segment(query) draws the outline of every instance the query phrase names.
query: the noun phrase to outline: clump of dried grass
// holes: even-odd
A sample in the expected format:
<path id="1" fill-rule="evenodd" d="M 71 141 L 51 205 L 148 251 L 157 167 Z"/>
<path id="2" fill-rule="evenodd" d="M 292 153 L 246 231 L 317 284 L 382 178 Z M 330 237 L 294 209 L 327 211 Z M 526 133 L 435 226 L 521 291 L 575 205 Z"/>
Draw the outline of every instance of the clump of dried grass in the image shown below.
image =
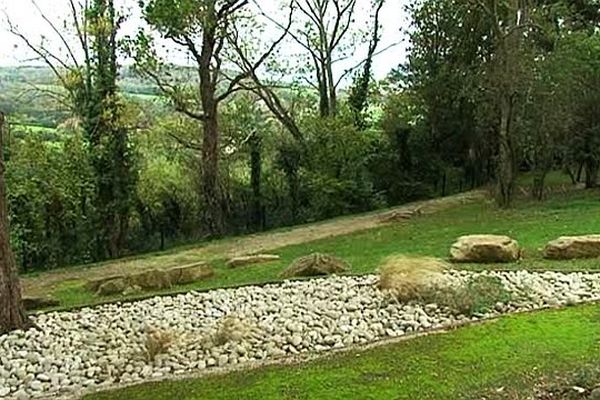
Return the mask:
<path id="1" fill-rule="evenodd" d="M 146 330 L 146 336 L 144 344 L 144 355 L 147 361 L 151 362 L 155 360 L 158 355 L 162 354 L 166 354 L 174 343 L 176 337 L 174 333 L 168 330 L 150 328 Z"/>
<path id="2" fill-rule="evenodd" d="M 386 259 L 379 271 L 380 279 L 378 285 L 379 289 L 389 294 L 399 302 L 411 302 L 434 303 L 447 308 L 453 313 L 470 316 L 487 312 L 498 303 L 507 303 L 511 298 L 510 294 L 498 278 L 489 276 L 475 276 L 460 284 L 452 284 L 443 277 L 443 272 L 449 266 L 441 260 L 432 258 L 414 258 L 402 256 L 396 256 Z"/>
<path id="3" fill-rule="evenodd" d="M 240 342 L 254 335 L 254 330 L 252 325 L 234 316 L 226 316 L 218 323 L 216 331 L 212 337 L 212 343 L 217 346 L 221 346 L 231 342 Z"/>
<path id="4" fill-rule="evenodd" d="M 431 292 L 438 286 L 441 279 L 443 271 L 447 268 L 447 264 L 438 259 L 432 258 L 419 258 L 403 256 L 393 256 L 386 259 L 379 270 L 379 278 L 378 288 L 381 290 L 390 294 L 399 301 L 404 302 L 422 300 L 431 295 Z"/>

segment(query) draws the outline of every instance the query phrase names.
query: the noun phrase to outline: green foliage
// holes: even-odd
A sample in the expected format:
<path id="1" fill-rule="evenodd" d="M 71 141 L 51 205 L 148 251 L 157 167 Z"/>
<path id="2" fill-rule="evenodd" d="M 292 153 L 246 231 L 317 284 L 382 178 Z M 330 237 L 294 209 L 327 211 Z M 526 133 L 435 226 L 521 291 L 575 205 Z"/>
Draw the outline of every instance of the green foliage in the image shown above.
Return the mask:
<path id="1" fill-rule="evenodd" d="M 463 287 L 441 289 L 432 294 L 431 301 L 449 308 L 456 313 L 468 316 L 485 313 L 491 311 L 497 303 L 507 303 L 511 298 L 510 292 L 504 286 L 499 278 L 486 276 L 478 276 L 470 279 Z"/>
<path id="2" fill-rule="evenodd" d="M 278 80 L 276 75 L 292 76 L 278 48 L 254 72 L 266 75 L 264 80 L 246 73 L 229 85 L 240 66 L 252 70 L 252 53 L 265 44 L 244 41 L 242 33 L 263 27 L 245 1 L 199 0 L 143 0 L 139 2 L 148 29 L 133 40 L 116 41 L 122 19 L 110 0 L 95 0 L 88 3 L 88 60 L 61 73 L 61 88 L 46 68 L 0 69 L 0 107 L 11 112 L 13 139 L 20 143 L 12 148 L 17 173 L 40 177 L 39 181 L 56 181 L 58 204 L 85 204 L 69 223 L 88 233 L 78 234 L 75 245 L 59 254 L 66 241 L 45 233 L 57 214 L 40 183 L 29 188 L 14 179 L 9 183 L 19 195 L 14 211 L 16 236 L 25 267 L 50 267 L 88 259 L 97 260 L 158 248 L 216 233 L 239 234 L 338 216 L 476 188 L 498 178 L 499 159 L 511 161 L 511 169 L 534 170 L 538 197 L 542 198 L 545 175 L 559 165 L 570 171 L 585 170 L 589 187 L 594 185 L 600 166 L 599 81 L 597 15 L 589 4 L 558 0 L 541 2 L 524 17 L 533 24 L 512 29 L 515 2 L 499 2 L 497 9 L 486 8 L 487 1 L 424 0 L 408 5 L 411 20 L 409 59 L 382 82 L 370 83 L 371 59 L 347 90 L 321 92 L 298 81 Z M 173 66 L 161 60 L 154 38 L 157 33 L 188 51 L 198 64 L 195 68 Z M 61 158 L 67 156 L 67 131 L 83 130 L 82 152 L 74 161 L 83 175 L 71 178 Z M 136 59 L 135 68 L 121 68 L 115 61 L 120 49 Z M 26 91 L 29 78 L 54 99 Z M 333 52 L 343 54 L 352 49 L 348 39 Z M 248 58 L 244 64 L 232 47 L 235 41 Z M 331 118 L 318 100 L 331 100 Z M 511 132 L 502 144 L 499 133 L 502 128 Z M 304 33 L 319 42 L 312 27 Z M 24 200 L 27 189 L 35 193 L 30 201 Z M 322 90 L 331 77 L 321 76 Z M 302 76 L 314 67 L 300 66 Z M 41 143 L 36 148 L 29 130 Z M 79 183 L 63 188 L 70 178 Z"/>
<path id="3" fill-rule="evenodd" d="M 568 98 L 573 101 L 571 105 L 572 115 L 571 139 L 567 141 L 567 160 L 583 164 L 586 171 L 586 185 L 590 187 L 595 186 L 600 168 L 600 70 L 600 32 L 592 35 L 576 34 L 566 37 L 559 50 L 563 52 L 563 60 L 568 62 L 570 90 Z"/>
<path id="4" fill-rule="evenodd" d="M 307 121 L 305 127 L 307 134 L 307 151 L 305 165 L 301 172 L 302 178 L 306 183 L 303 187 L 307 210 L 311 219 L 320 219 L 368 210 L 381 205 L 381 201 L 374 192 L 373 185 L 368 168 L 369 159 L 374 152 L 373 139 L 367 132 L 361 132 L 353 125 L 340 118 L 314 118 Z"/>
<path id="5" fill-rule="evenodd" d="M 181 234 L 198 213 L 197 206 L 198 206 L 197 191 L 191 190 L 194 186 L 192 176 L 184 165 L 163 155 L 155 155 L 145 161 L 139 175 L 139 181 L 137 186 L 138 210 L 143 226 L 149 236 L 158 231 L 161 238 L 161 248 L 163 250 L 165 237 L 175 238 Z"/>
<path id="6" fill-rule="evenodd" d="M 93 226 L 88 216 L 93 215 L 94 181 L 91 167 L 81 135 L 74 135 L 62 143 L 57 144 L 41 142 L 30 137 L 22 141 L 17 141 L 10 147 L 10 158 L 7 163 L 7 175 L 8 199 L 11 218 L 11 233 L 13 246 L 23 270 L 35 268 L 51 268 L 68 264 L 87 262 L 93 259 L 91 255 L 91 244 L 93 236 Z"/>

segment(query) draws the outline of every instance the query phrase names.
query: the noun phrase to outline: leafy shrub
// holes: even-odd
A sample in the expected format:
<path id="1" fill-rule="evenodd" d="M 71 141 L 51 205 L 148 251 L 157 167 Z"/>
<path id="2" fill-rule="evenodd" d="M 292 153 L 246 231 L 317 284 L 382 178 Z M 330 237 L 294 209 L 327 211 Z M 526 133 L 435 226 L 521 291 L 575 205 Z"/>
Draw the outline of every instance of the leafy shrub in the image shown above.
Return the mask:
<path id="1" fill-rule="evenodd" d="M 504 303 L 510 301 L 510 295 L 498 277 L 478 276 L 469 280 L 464 286 L 440 288 L 430 296 L 431 300 L 439 305 L 447 307 L 455 313 L 470 316 L 487 312 L 491 310 L 498 302 Z"/>
<path id="2" fill-rule="evenodd" d="M 351 121 L 346 121 L 342 118 L 317 119 L 307 119 L 305 128 L 307 133 L 307 147 L 305 164 L 301 176 L 304 185 L 306 201 L 305 206 L 312 219 L 320 219 L 368 210 L 384 205 L 383 201 L 375 191 L 368 166 L 369 160 L 374 149 L 373 138 L 365 132 L 358 131 L 353 125 Z"/>

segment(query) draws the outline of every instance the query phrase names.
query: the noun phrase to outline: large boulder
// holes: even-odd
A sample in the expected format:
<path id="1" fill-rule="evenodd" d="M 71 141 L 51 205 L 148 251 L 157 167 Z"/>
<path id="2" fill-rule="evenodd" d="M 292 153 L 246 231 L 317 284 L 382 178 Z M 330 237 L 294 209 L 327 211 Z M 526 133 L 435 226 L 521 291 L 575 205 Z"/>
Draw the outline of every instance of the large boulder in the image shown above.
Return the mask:
<path id="1" fill-rule="evenodd" d="M 172 284 L 169 274 L 166 270 L 152 269 L 130 276 L 129 279 L 130 286 L 138 286 L 144 290 L 161 290 L 171 288 Z"/>
<path id="2" fill-rule="evenodd" d="M 106 281 L 101 284 L 96 291 L 96 294 L 102 296 L 120 295 L 127 289 L 129 285 L 127 279 L 123 277 L 118 277 Z"/>
<path id="3" fill-rule="evenodd" d="M 27 311 L 31 311 L 43 309 L 47 308 L 56 307 L 60 305 L 59 301 L 50 297 L 23 297 L 22 302 L 24 307 Z"/>
<path id="4" fill-rule="evenodd" d="M 210 278 L 214 276 L 214 271 L 212 267 L 204 262 L 183 266 L 171 268 L 166 271 L 168 275 L 170 283 L 174 285 L 183 285 L 192 283 Z"/>
<path id="5" fill-rule="evenodd" d="M 96 293 L 102 285 L 108 282 L 119 279 L 124 279 L 127 277 L 123 275 L 112 275 L 114 276 L 110 276 L 94 280 L 88 281 L 84 286 L 86 290 Z"/>
<path id="6" fill-rule="evenodd" d="M 108 296 L 122 294 L 129 295 L 145 291 L 170 289 L 173 285 L 183 285 L 210 278 L 215 275 L 212 267 L 203 262 L 167 269 L 153 269 L 133 274 L 127 275 L 112 276 L 90 281 L 85 284 L 86 289 L 101 296 Z"/>
<path id="7" fill-rule="evenodd" d="M 310 255 L 298 258 L 286 269 L 280 274 L 280 278 L 304 277 L 328 275 L 333 274 L 339 274 L 347 272 L 350 270 L 350 265 L 342 259 L 328 255 L 319 253 L 315 253 Z"/>
<path id="8" fill-rule="evenodd" d="M 413 209 L 406 209 L 394 210 L 383 214 L 379 216 L 380 223 L 393 223 L 404 222 L 412 219 L 421 215 L 422 215 L 422 207 L 418 207 Z"/>
<path id="9" fill-rule="evenodd" d="M 265 263 L 280 260 L 280 256 L 276 255 L 268 254 L 259 254 L 257 255 L 252 255 L 232 258 L 227 261 L 227 265 L 231 268 L 237 268 L 255 264 Z"/>
<path id="10" fill-rule="evenodd" d="M 491 235 L 470 235 L 460 237 L 452 246 L 450 250 L 451 258 L 453 262 L 493 263 L 500 263 L 513 262 L 519 260 L 521 252 L 517 241 L 507 236 Z"/>
<path id="11" fill-rule="evenodd" d="M 544 250 L 544 258 L 557 260 L 578 259 L 591 258 L 600 257 L 600 235 L 585 235 L 583 236 L 569 236 L 561 237 L 548 243 Z"/>

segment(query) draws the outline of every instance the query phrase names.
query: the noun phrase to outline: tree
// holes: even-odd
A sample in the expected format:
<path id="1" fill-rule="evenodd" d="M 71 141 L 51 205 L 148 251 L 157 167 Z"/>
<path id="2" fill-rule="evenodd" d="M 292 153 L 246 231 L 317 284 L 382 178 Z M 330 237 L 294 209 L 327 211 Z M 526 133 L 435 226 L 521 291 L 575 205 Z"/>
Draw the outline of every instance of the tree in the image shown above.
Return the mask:
<path id="1" fill-rule="evenodd" d="M 571 63 L 570 96 L 573 100 L 571 106 L 573 123 L 571 127 L 571 134 L 567 143 L 569 151 L 568 158 L 583 166 L 586 173 L 585 183 L 587 188 L 596 187 L 600 166 L 600 40 L 600 34 L 596 33 L 591 35 L 581 34 L 572 34 L 565 44 L 568 59 Z"/>
<path id="2" fill-rule="evenodd" d="M 70 43 L 63 29 L 47 18 L 36 2 L 31 0 L 55 35 L 63 51 L 53 50 L 44 40 L 40 45 L 36 44 L 9 21 L 9 29 L 42 61 L 51 69 L 62 87 L 63 92 L 41 89 L 44 93 L 57 99 L 68 108 L 80 121 L 85 134 L 94 168 L 97 189 L 95 199 L 97 213 L 93 217 L 96 222 L 96 258 L 117 257 L 122 253 L 127 238 L 131 200 L 135 178 L 127 129 L 122 120 L 123 109 L 117 88 L 118 67 L 117 62 L 117 34 L 124 19 L 117 14 L 113 0 L 93 0 L 79 5 L 73 0 L 69 0 L 70 14 L 68 23 L 73 27 L 77 44 Z"/>
<path id="3" fill-rule="evenodd" d="M 473 187 L 489 180 L 488 164 L 494 153 L 493 146 L 495 141 L 487 124 L 480 123 L 480 116 L 487 107 L 481 96 L 481 72 L 485 60 L 489 58 L 492 46 L 489 38 L 490 26 L 481 11 L 464 1 L 450 0 L 427 0 L 409 5 L 408 9 L 412 17 L 411 46 L 408 64 L 399 68 L 390 79 L 403 91 L 411 94 L 415 114 L 419 116 L 414 126 L 418 133 L 419 151 L 412 154 L 425 156 L 427 163 L 418 163 L 422 166 L 414 172 L 441 182 L 441 193 L 445 192 L 443 183 L 449 169 L 456 167 L 463 169 L 464 179 Z M 428 170 L 424 175 L 423 167 Z"/>
<path id="4" fill-rule="evenodd" d="M 375 0 L 374 25 L 371 32 L 371 38 L 366 59 L 364 61 L 363 69 L 355 76 L 354 83 L 350 90 L 348 101 L 354 120 L 355 126 L 360 129 L 364 129 L 366 124 L 364 114 L 368 106 L 369 92 L 369 87 L 372 77 L 372 70 L 374 58 L 377 48 L 381 39 L 380 32 L 380 14 L 385 2 L 384 0 Z"/>
<path id="5" fill-rule="evenodd" d="M 17 273 L 17 269 L 14 255 L 10 246 L 8 212 L 6 198 L 6 189 L 4 177 L 5 168 L 4 165 L 4 151 L 3 144 L 5 120 L 4 113 L 0 111 L 0 335 L 16 329 L 23 329 L 29 326 L 29 321 L 25 313 L 21 299 L 21 287 Z"/>
<path id="6" fill-rule="evenodd" d="M 240 83 L 258 69 L 275 49 L 281 40 L 276 42 L 246 70 L 229 79 L 222 69 L 222 64 L 228 42 L 235 22 L 241 17 L 250 0 L 149 0 L 142 2 L 145 20 L 163 36 L 186 50 L 195 64 L 197 77 L 195 90 L 190 91 L 189 82 L 174 83 L 164 76 L 165 67 L 157 56 L 150 39 L 141 32 L 138 36 L 136 46 L 136 55 L 137 69 L 141 75 L 153 79 L 165 95 L 169 97 L 176 110 L 201 124 L 201 150 L 202 196 L 204 203 L 206 228 L 212 236 L 221 236 L 224 231 L 224 210 L 222 194 L 219 187 L 220 132 L 219 127 L 219 105 L 233 94 L 241 89 Z"/>
<path id="7" fill-rule="evenodd" d="M 514 192 L 517 169 L 517 140 L 518 111 L 527 90 L 528 73 L 527 56 L 525 50 L 526 33 L 534 30 L 530 14 L 532 5 L 530 0 L 475 0 L 476 4 L 491 22 L 491 29 L 490 34 L 493 45 L 493 52 L 487 66 L 487 89 L 493 100 L 493 104 L 498 115 L 498 124 L 496 129 L 498 144 L 498 156 L 496 172 L 497 186 L 497 194 L 496 199 L 499 206 L 508 208 L 511 204 Z"/>
<path id="8" fill-rule="evenodd" d="M 344 40 L 347 36 L 354 20 L 354 14 L 356 6 L 356 0 L 298 0 L 297 5 L 307 22 L 300 32 L 293 36 L 309 53 L 313 66 L 317 84 L 320 100 L 319 108 L 321 117 L 334 116 L 338 113 L 337 98 L 337 89 L 341 80 L 334 77 L 333 67 L 335 63 L 346 57 L 344 53 Z M 337 53 L 341 50 L 341 54 Z"/>
<path id="9" fill-rule="evenodd" d="M 111 257 L 118 257 L 126 245 L 135 176 L 133 171 L 132 156 L 130 151 L 127 128 L 123 122 L 123 109 L 118 96 L 117 81 L 118 74 L 117 55 L 118 46 L 116 37 L 122 18 L 117 16 L 113 0 L 96 0 L 88 11 L 93 42 L 92 47 L 92 75 L 91 100 L 87 117 L 84 122 L 93 126 L 83 125 L 91 145 L 94 150 L 92 154 L 97 180 L 97 209 L 102 235 L 100 236 L 99 251 Z"/>

